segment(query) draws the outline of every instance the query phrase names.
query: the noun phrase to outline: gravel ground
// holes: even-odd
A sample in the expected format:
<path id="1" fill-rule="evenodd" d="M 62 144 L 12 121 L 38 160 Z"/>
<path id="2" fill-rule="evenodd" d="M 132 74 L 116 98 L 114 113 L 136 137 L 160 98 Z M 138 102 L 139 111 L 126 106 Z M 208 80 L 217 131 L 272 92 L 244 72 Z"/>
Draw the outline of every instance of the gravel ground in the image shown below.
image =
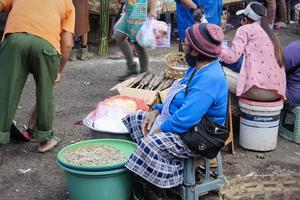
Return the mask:
<path id="1" fill-rule="evenodd" d="M 60 84 L 56 90 L 56 109 L 54 123 L 56 135 L 60 136 L 63 140 L 59 147 L 50 153 L 42 154 L 36 153 L 37 147 L 37 143 L 16 143 L 12 142 L 4 147 L 3 153 L 4 153 L 3 163 L 0 167 L 0 200 L 62 200 L 67 199 L 67 191 L 63 173 L 57 166 L 55 162 L 55 157 L 59 149 L 75 141 L 85 140 L 89 138 L 88 130 L 84 126 L 74 125 L 74 122 L 82 119 L 95 107 L 97 102 L 107 97 L 118 94 L 116 91 L 109 91 L 110 88 L 117 84 L 116 75 L 124 69 L 125 65 L 125 60 L 115 61 L 104 58 L 96 57 L 91 60 L 86 62 L 79 61 L 74 63 L 68 63 Z M 242 149 L 238 145 L 238 133 L 235 131 L 235 142 L 236 154 L 232 155 L 224 151 L 222 155 L 225 174 L 229 180 L 238 174 L 245 175 L 251 172 L 255 172 L 261 174 L 277 172 L 279 173 L 294 172 L 300 172 L 300 146 L 285 140 L 279 137 L 276 151 L 267 152 L 262 154 Z M 20 127 L 24 124 L 30 110 L 34 104 L 35 98 L 34 94 L 35 90 L 34 81 L 29 75 L 16 116 L 17 126 Z M 161 71 L 163 68 L 163 56 L 171 49 L 157 49 L 150 52 L 151 57 L 150 62 L 150 66 L 153 71 Z M 278 33 L 283 46 L 289 42 L 299 38 L 299 36 L 285 32 Z M 214 194 L 203 197 L 203 199 L 218 199 Z M 233 32 L 228 32 L 227 39 L 232 38 Z M 172 45 L 172 50 L 177 50 L 175 41 Z M 112 47 L 111 52 L 115 51 L 117 47 Z M 90 81 L 90 85 L 85 83 Z M 27 170 L 27 173 L 21 170 Z"/>

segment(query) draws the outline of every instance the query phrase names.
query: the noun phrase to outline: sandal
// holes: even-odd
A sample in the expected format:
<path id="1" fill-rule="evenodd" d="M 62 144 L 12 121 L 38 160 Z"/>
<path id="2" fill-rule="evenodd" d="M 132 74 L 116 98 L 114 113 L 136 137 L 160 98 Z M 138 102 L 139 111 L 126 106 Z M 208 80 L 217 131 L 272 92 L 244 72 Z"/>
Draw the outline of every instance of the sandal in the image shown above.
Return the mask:
<path id="1" fill-rule="evenodd" d="M 29 142 L 30 140 L 29 134 L 25 132 L 23 133 L 16 127 L 14 123 L 12 123 L 10 129 L 10 138 L 16 140 L 16 141 Z"/>
<path id="2" fill-rule="evenodd" d="M 41 143 L 45 145 L 46 144 L 52 140 L 53 142 L 53 140 L 57 142 L 53 144 L 49 144 L 49 145 L 48 147 L 44 149 L 39 146 L 38 151 L 40 153 L 44 153 L 52 151 L 53 149 L 61 143 L 62 139 L 56 136 L 52 136 L 51 140 L 46 143 Z"/>

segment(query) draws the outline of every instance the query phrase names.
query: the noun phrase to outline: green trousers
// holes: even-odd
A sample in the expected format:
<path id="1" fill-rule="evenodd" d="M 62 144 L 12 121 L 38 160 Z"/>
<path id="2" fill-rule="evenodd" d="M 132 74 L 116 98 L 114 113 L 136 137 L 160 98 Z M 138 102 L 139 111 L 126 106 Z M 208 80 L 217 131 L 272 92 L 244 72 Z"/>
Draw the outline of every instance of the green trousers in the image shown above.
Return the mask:
<path id="1" fill-rule="evenodd" d="M 5 40 L 1 43 L 0 50 L 0 144 L 5 144 L 9 142 L 9 134 L 10 126 L 16 112 L 27 77 L 29 73 L 32 73 L 36 84 L 37 123 L 37 129 L 35 132 L 36 141 L 40 142 L 45 142 L 50 140 L 53 133 L 52 127 L 54 111 L 53 86 L 56 78 L 60 62 L 60 56 L 55 48 L 50 43 L 43 39 L 26 33 L 13 33 L 6 36 Z"/>

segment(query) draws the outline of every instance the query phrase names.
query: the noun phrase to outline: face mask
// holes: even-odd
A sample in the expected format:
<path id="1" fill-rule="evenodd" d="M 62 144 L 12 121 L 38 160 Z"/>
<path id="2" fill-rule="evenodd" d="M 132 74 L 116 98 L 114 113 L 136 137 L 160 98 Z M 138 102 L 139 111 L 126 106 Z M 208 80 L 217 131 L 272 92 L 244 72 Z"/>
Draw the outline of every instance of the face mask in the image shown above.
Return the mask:
<path id="1" fill-rule="evenodd" d="M 191 55 L 190 51 L 189 53 L 187 53 L 185 54 L 185 58 L 187 62 L 190 67 L 195 67 L 196 65 L 196 63 L 198 58 L 197 54 L 196 56 Z"/>

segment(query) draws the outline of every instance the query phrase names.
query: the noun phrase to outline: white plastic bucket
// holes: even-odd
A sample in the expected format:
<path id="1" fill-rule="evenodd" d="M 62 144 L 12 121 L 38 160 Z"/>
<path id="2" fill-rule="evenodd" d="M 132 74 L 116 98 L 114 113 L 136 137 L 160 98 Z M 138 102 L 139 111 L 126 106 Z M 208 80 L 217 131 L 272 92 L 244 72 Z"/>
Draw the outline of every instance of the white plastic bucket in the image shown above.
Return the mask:
<path id="1" fill-rule="evenodd" d="M 283 101 L 269 102 L 256 102 L 247 100 L 241 98 L 239 102 L 241 112 L 240 123 L 240 134 L 239 143 L 243 148 L 251 150 L 262 151 L 268 151 L 276 149 L 278 132 L 279 126 L 280 116 L 280 112 L 283 107 Z"/>

